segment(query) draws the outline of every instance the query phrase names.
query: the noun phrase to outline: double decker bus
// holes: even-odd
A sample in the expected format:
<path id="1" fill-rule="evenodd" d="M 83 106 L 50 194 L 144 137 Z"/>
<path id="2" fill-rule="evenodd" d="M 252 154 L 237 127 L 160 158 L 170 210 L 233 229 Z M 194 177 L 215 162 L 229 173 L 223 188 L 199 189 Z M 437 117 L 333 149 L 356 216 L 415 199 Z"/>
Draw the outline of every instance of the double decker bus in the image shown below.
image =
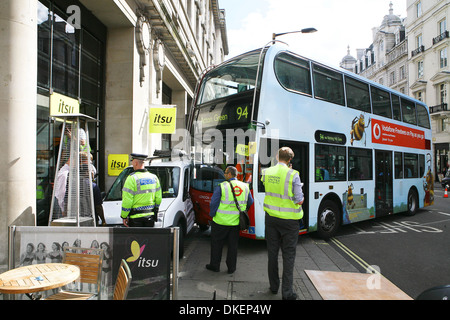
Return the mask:
<path id="1" fill-rule="evenodd" d="M 188 123 L 197 162 L 224 169 L 228 165 L 237 166 L 239 173 L 239 179 L 249 183 L 255 202 L 250 211 L 251 228 L 241 236 L 263 240 L 265 215 L 263 208 L 265 194 L 261 178 L 262 170 L 276 164 L 276 154 L 280 147 L 289 146 L 296 156 L 291 163 L 293 168 L 300 172 L 305 200 L 303 205 L 304 215 L 299 227 L 299 234 L 317 231 L 321 238 L 332 238 L 339 226 L 402 212 L 413 216 L 419 209 L 433 204 L 434 197 L 431 146 L 432 134 L 428 107 L 422 102 L 342 69 L 334 68 L 291 52 L 286 44 L 274 41 L 267 47 L 243 54 L 205 72 L 196 89 L 196 94 Z"/>

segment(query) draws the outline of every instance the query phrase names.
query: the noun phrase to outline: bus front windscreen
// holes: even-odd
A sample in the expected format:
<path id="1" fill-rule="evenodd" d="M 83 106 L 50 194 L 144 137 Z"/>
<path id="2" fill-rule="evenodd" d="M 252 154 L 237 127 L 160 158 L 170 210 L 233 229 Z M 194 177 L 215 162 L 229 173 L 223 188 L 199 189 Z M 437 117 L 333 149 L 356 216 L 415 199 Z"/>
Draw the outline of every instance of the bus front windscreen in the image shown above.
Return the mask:
<path id="1" fill-rule="evenodd" d="M 253 90 L 255 87 L 260 53 L 260 49 L 251 53 L 236 58 L 227 63 L 212 70 L 206 75 L 200 90 L 200 95 L 196 106 L 200 106 L 208 102 Z"/>

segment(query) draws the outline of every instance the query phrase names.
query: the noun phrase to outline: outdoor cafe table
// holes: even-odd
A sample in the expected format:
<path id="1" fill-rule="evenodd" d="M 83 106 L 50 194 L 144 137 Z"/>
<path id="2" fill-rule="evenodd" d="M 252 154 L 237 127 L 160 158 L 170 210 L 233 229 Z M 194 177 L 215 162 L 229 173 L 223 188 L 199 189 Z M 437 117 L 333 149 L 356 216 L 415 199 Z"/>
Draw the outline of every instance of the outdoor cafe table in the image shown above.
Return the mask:
<path id="1" fill-rule="evenodd" d="M 74 265 L 57 263 L 45 263 L 19 267 L 0 274 L 0 293 L 9 294 L 29 294 L 61 287 L 77 280 L 80 275 L 80 268 Z"/>

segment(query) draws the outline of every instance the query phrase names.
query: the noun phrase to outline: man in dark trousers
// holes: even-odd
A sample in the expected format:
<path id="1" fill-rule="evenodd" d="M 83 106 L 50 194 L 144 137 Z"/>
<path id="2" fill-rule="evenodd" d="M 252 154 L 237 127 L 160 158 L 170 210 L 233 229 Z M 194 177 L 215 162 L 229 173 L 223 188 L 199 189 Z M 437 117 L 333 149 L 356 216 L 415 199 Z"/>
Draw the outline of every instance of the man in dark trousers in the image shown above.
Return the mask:
<path id="1" fill-rule="evenodd" d="M 277 165 L 263 171 L 261 180 L 265 187 L 265 192 L 264 209 L 266 213 L 265 218 L 265 234 L 268 251 L 268 273 L 271 293 L 275 294 L 279 291 L 280 281 L 278 270 L 278 256 L 279 250 L 281 247 L 283 260 L 282 293 L 283 300 L 294 300 L 298 297 L 293 289 L 293 273 L 300 226 L 300 221 L 303 216 L 303 211 L 301 206 L 304 200 L 299 172 L 290 168 L 290 162 L 294 157 L 294 152 L 289 147 L 283 147 L 278 152 L 277 159 L 279 163 Z"/>
<path id="2" fill-rule="evenodd" d="M 230 184 L 231 183 L 241 211 L 247 210 L 253 203 L 253 198 L 249 191 L 249 185 L 236 179 L 237 171 L 236 167 L 227 167 L 225 174 L 226 181 L 220 184 L 214 191 L 210 205 L 210 216 L 214 219 L 211 223 L 211 254 L 210 263 L 206 265 L 206 269 L 219 273 L 223 247 L 226 242 L 228 247 L 226 263 L 228 268 L 228 274 L 234 273 L 236 269 L 238 244 L 240 228 L 239 227 L 239 211 L 236 205 Z"/>

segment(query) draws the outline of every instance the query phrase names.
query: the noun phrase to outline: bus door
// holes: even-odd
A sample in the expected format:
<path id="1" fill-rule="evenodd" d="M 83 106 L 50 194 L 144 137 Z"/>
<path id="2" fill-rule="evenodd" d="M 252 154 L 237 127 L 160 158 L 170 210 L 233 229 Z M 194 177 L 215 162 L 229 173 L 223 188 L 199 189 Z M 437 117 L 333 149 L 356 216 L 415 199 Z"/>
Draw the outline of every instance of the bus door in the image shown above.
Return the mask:
<path id="1" fill-rule="evenodd" d="M 375 150 L 375 172 L 376 176 L 375 185 L 375 197 L 376 217 L 384 216 L 393 213 L 393 178 L 392 174 L 393 170 L 392 151 L 383 151 Z"/>
<path id="2" fill-rule="evenodd" d="M 302 221 L 304 228 L 301 229 L 306 229 L 309 224 L 309 201 L 308 203 L 309 195 L 309 144 L 302 142 L 297 142 L 282 140 L 278 142 L 280 148 L 285 147 L 290 147 L 293 151 L 295 155 L 294 159 L 291 162 L 293 169 L 297 170 L 300 174 L 300 178 L 303 185 L 302 189 L 304 194 L 304 198 L 305 200 L 302 206 L 304 214 Z M 259 152 L 264 152 L 268 156 L 272 149 L 271 146 L 272 139 L 263 139 L 261 141 L 261 146 L 263 146 Z M 271 163 L 266 164 L 260 163 L 260 168 L 264 169 L 277 164 L 276 159 L 276 153 L 272 157 Z M 259 184 L 258 186 L 259 192 L 264 192 L 264 187 L 260 181 L 261 176 L 259 176 Z M 261 156 L 260 159 L 261 162 Z"/>

